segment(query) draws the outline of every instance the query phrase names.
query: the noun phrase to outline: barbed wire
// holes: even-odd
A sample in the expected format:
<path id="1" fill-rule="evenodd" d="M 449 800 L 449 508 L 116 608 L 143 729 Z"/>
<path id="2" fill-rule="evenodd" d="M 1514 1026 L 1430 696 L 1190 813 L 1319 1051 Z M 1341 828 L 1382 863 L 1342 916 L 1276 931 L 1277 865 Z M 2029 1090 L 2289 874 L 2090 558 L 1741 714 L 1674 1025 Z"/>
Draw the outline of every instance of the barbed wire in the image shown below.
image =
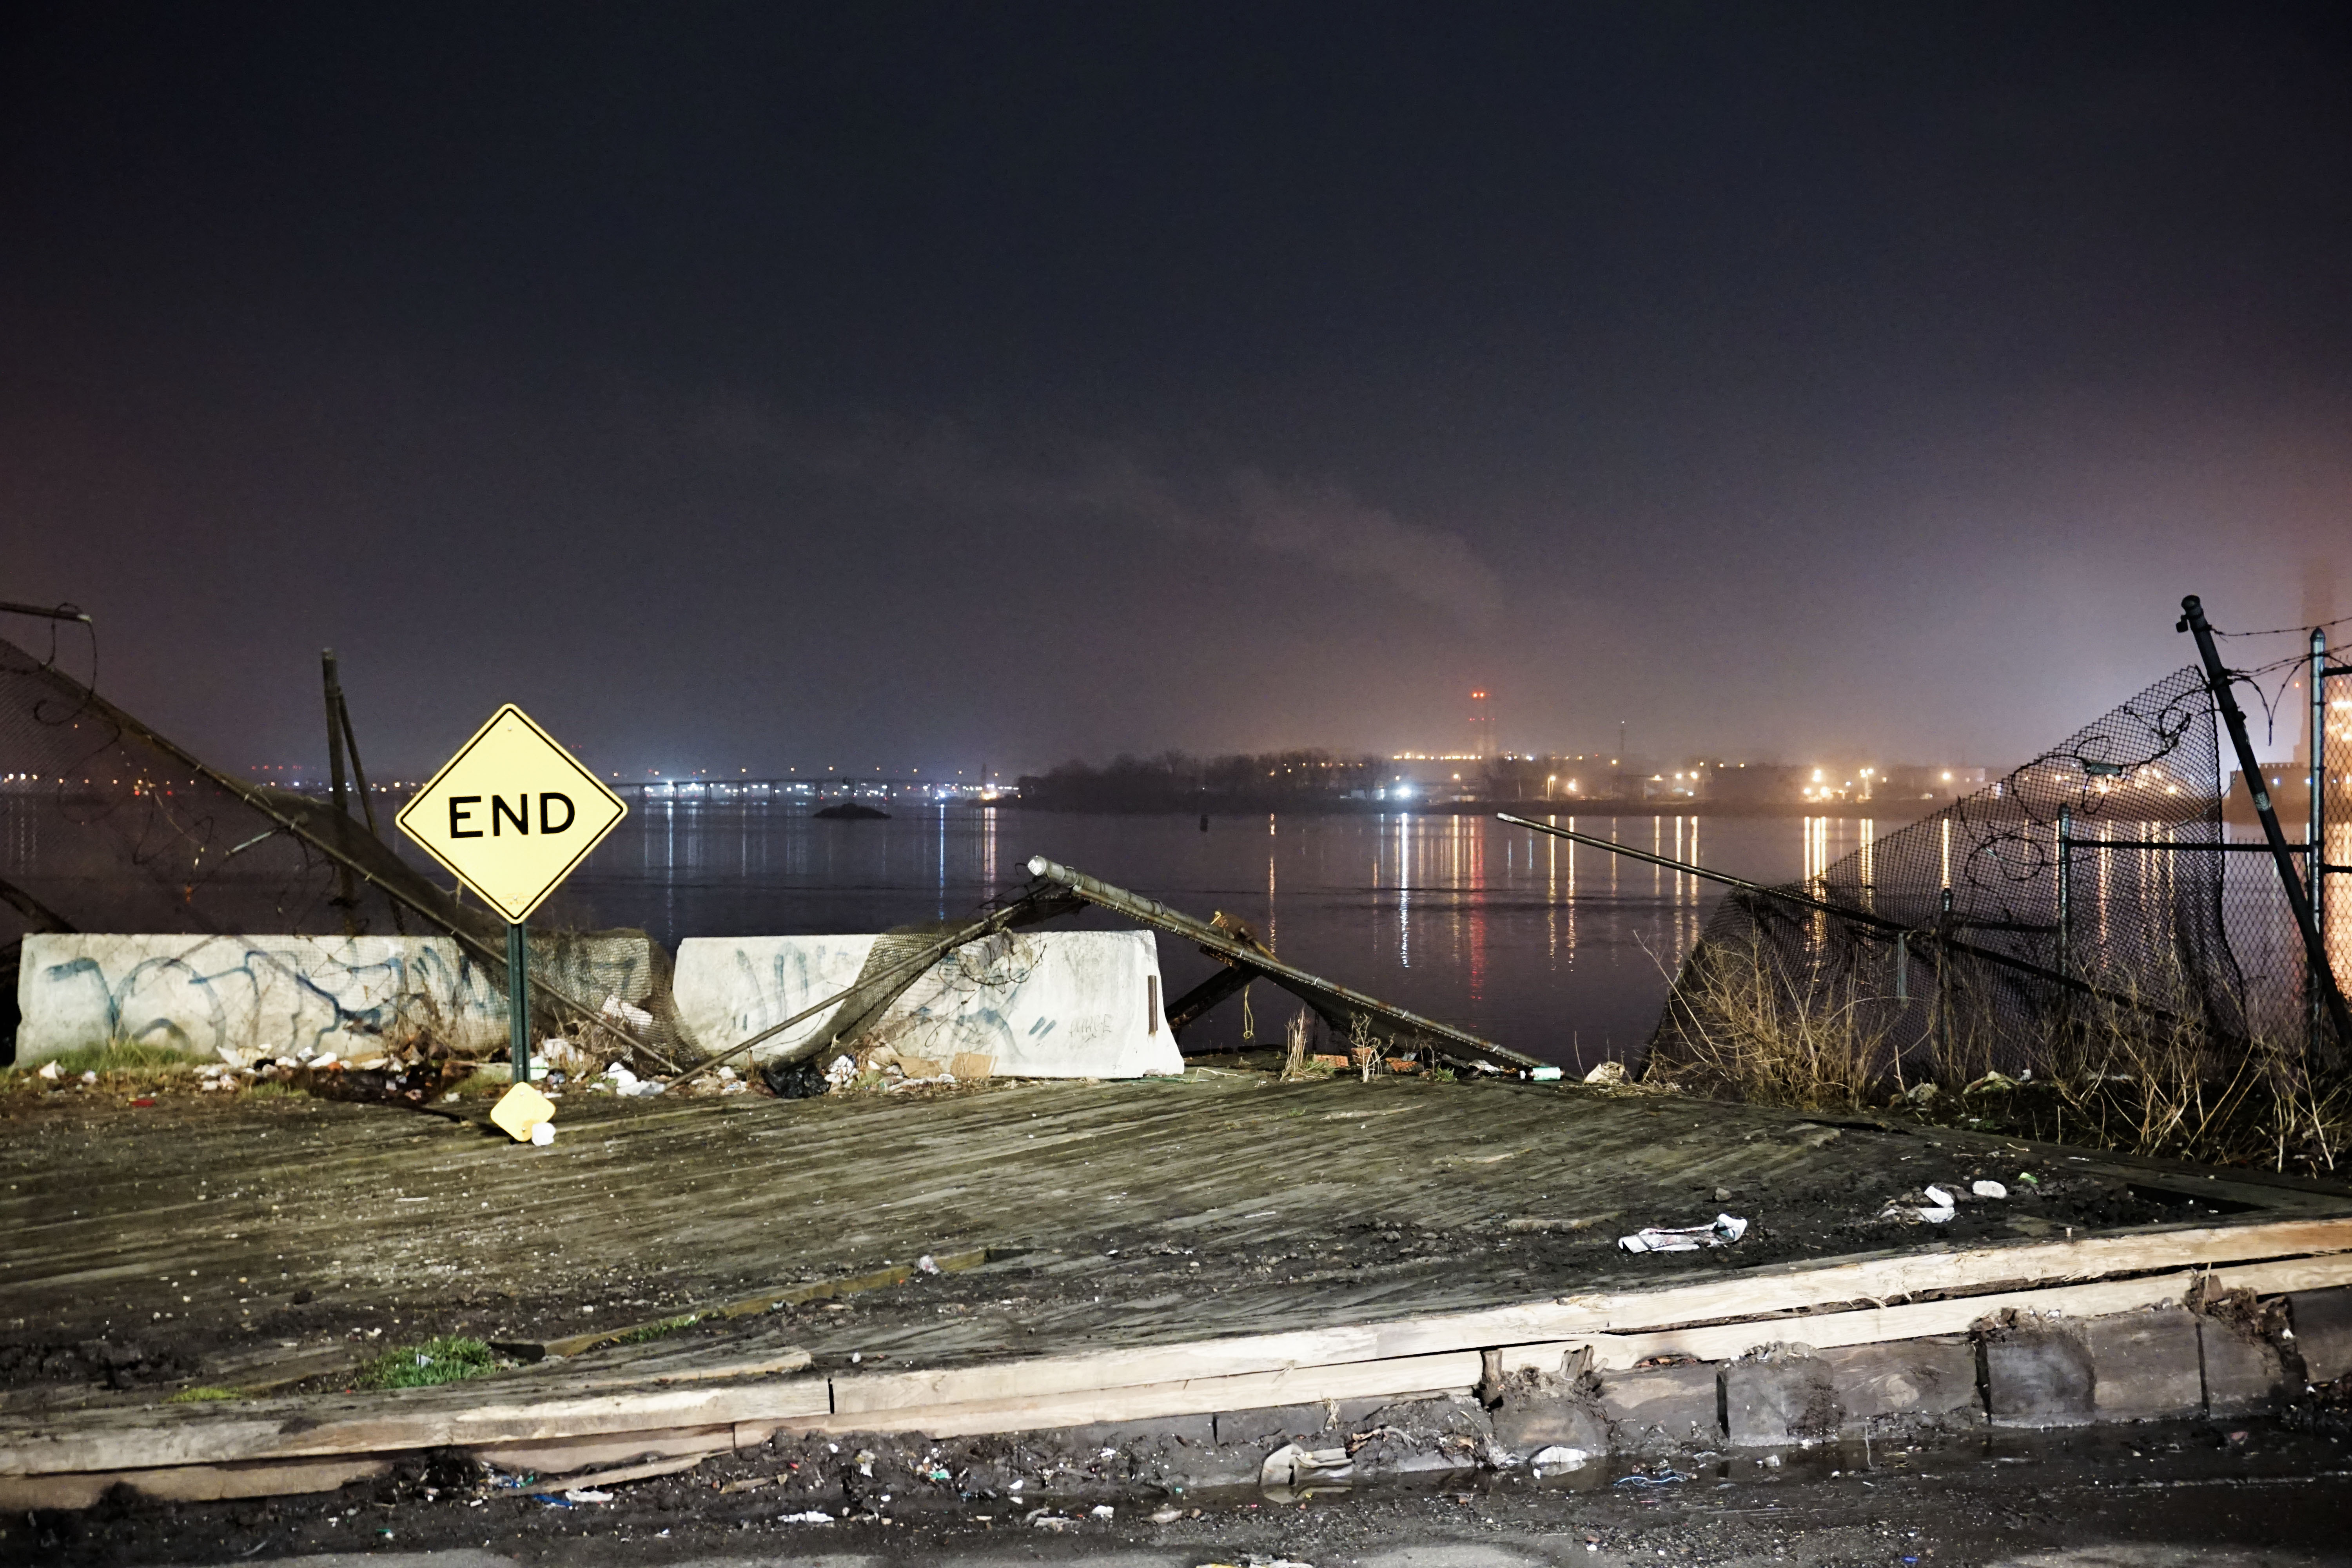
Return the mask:
<path id="1" fill-rule="evenodd" d="M 2215 628 L 2214 635 L 2218 637 L 2242 637 L 2294 635 L 2305 635 L 2314 630 L 2324 630 L 2352 624 L 2352 615 L 2312 625 L 2244 631 L 2224 631 Z"/>

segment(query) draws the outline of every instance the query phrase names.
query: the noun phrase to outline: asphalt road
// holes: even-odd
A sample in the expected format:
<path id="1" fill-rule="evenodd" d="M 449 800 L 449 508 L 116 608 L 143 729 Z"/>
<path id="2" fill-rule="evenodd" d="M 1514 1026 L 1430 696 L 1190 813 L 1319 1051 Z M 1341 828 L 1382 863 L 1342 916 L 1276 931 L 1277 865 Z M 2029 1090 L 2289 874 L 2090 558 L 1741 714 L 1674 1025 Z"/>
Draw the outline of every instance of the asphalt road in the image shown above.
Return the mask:
<path id="1" fill-rule="evenodd" d="M 611 1501 L 561 1505 L 461 1489 L 391 1496 L 382 1482 L 320 1497 L 194 1506 L 132 1505 L 5 1521 L 0 1561 L 69 1564 L 398 1564 L 404 1568 L 506 1568 L 509 1564 L 865 1568 L 883 1564 L 1076 1564 L 1168 1568 L 1284 1560 L 1318 1568 L 1485 1568 L 1488 1565 L 1881 1564 L 1895 1568 L 2023 1563 L 2104 1568 L 2352 1563 L 2352 1456 L 2344 1432 L 2252 1423 L 2146 1425 L 2048 1435 L 2010 1434 L 1906 1448 L 1827 1448 L 1769 1458 L 1725 1455 L 1683 1458 L 1670 1480 L 1614 1465 L 1535 1482 L 1524 1469 L 1408 1485 L 1391 1481 L 1280 1504 L 1253 1490 L 1116 1500 L 1108 1520 L 1092 1517 L 1093 1499 L 1066 1500 L 1049 1513 L 1073 1516 L 1055 1531 L 1001 1500 L 974 1499 L 883 1519 L 788 1522 L 757 1492 L 722 1493 L 710 1484 L 612 1488 Z"/>

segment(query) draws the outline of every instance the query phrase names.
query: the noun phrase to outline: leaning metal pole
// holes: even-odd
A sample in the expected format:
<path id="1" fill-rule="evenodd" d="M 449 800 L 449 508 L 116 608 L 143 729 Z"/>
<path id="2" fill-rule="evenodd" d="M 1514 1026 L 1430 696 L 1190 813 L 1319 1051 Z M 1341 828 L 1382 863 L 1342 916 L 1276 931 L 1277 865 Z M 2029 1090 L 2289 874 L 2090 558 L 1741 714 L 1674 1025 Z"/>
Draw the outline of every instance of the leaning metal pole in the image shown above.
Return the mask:
<path id="1" fill-rule="evenodd" d="M 1549 1065 L 1538 1060 L 1318 977 L 1234 941 L 1229 933 L 1143 896 L 1116 887 L 1038 856 L 1027 863 L 1032 875 L 1059 885 L 1084 899 L 1126 917 L 1181 937 L 1236 965 L 1246 965 L 1294 994 L 1311 992 L 1334 999 L 1342 1008 L 1393 1019 L 1417 1033 L 1456 1050 L 1528 1068 Z"/>
<path id="2" fill-rule="evenodd" d="M 2312 900 L 2294 866 L 2294 856 L 2279 822 L 2249 735 L 2244 713 L 2234 700 L 2231 674 L 2221 663 L 2213 635 L 2197 595 L 2182 599 L 2183 614 L 2175 629 L 2193 635 L 2207 674 L 2210 689 L 2231 737 L 2245 781 L 2282 881 L 2283 890 L 2304 941 L 2311 985 L 2323 1000 L 2338 1041 L 2352 1045 L 2352 1016 L 2337 986 L 2315 923 Z"/>

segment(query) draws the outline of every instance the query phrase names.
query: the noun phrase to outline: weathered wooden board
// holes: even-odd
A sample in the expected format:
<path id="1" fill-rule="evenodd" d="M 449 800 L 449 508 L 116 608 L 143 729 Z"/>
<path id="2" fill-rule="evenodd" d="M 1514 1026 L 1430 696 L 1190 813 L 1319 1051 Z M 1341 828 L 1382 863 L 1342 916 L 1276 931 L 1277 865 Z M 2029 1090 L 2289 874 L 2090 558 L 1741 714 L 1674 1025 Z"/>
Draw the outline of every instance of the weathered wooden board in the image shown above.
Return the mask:
<path id="1" fill-rule="evenodd" d="M 347 1454 L 378 1455 L 440 1447 L 487 1447 L 694 1426 L 731 1428 L 736 1422 L 773 1422 L 830 1414 L 830 1393 L 824 1377 L 774 1378 L 744 1384 L 661 1386 L 621 1394 L 500 1403 L 463 1384 L 369 1396 L 323 1396 L 231 1407 L 197 1405 L 86 1411 L 42 1424 L 13 1423 L 0 1438 L 0 1476 L 246 1462 Z"/>
<path id="2" fill-rule="evenodd" d="M 1395 1398 L 1469 1391 L 1482 1375 L 1483 1358 L 1476 1350 L 1221 1376 L 1205 1376 L 1149 1384 L 1007 1394 L 992 1399 L 838 1412 L 828 1417 L 780 1423 L 780 1429 L 803 1432 L 911 1431 L 936 1437 L 1198 1415 L 1336 1399 Z"/>
<path id="3" fill-rule="evenodd" d="M 139 1468 L 79 1474 L 25 1476 L 0 1475 L 0 1510 L 13 1511 L 36 1509 L 86 1510 L 118 1483 L 127 1483 L 143 1496 L 155 1500 L 194 1502 L 332 1491 L 353 1480 L 376 1478 L 390 1470 L 390 1458 L 362 1456 L 251 1464 L 205 1465 Z"/>

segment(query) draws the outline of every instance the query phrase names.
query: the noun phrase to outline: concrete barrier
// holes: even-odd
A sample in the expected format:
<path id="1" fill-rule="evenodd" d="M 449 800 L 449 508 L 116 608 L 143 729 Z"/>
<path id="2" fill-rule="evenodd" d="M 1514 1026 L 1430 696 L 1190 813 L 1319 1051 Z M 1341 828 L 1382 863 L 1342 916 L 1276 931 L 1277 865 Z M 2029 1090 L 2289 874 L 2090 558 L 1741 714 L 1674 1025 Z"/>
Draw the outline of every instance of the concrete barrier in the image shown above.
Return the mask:
<path id="1" fill-rule="evenodd" d="M 969 945 L 938 963 L 892 1005 L 867 1040 L 893 1046 L 901 1056 L 945 1063 L 961 1055 L 986 1056 L 998 1076 L 1122 1078 L 1181 1073 L 1181 1058 L 1164 1015 L 1165 1000 L 1152 934 L 1141 931 L 1007 932 Z M 673 994 L 681 1024 L 704 1049 L 719 1050 L 810 1007 L 856 983 L 876 935 L 688 939 L 679 948 Z M 784 1052 L 826 1026 L 832 1015 L 823 1012 L 753 1049 L 755 1060 Z"/>
<path id="2" fill-rule="evenodd" d="M 18 982 L 21 1017 L 16 1043 L 18 1063 L 37 1063 L 68 1050 L 113 1043 L 144 1043 L 210 1056 L 223 1050 L 272 1052 L 307 1047 L 344 1056 L 366 1054 L 426 1033 L 463 1053 L 504 1049 L 508 1030 L 502 977 L 480 966 L 454 939 L 392 936 L 335 937 L 44 933 L 26 937 Z M 650 942 L 641 933 L 534 942 L 534 968 L 592 1006 L 610 996 L 642 1004 L 655 983 Z"/>

